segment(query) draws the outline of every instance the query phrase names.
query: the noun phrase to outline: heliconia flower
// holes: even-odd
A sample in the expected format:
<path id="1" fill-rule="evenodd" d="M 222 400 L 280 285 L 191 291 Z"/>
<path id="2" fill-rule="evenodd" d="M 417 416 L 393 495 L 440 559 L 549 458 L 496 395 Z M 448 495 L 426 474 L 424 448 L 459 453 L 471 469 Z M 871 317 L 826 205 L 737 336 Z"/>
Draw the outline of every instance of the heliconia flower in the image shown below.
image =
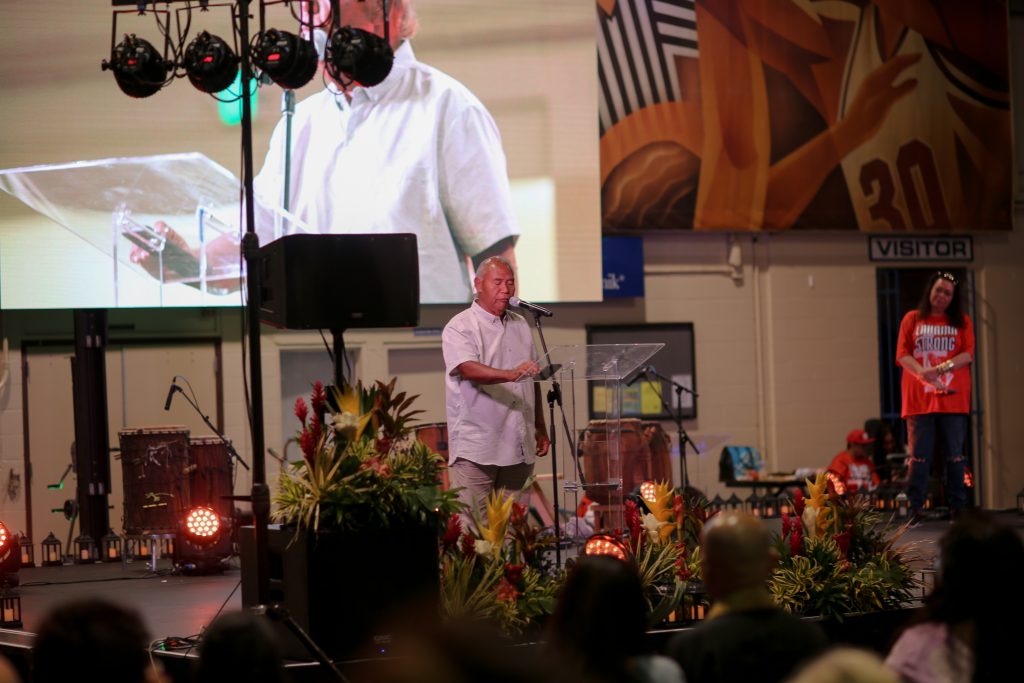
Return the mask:
<path id="1" fill-rule="evenodd" d="M 303 398 L 301 396 L 296 399 L 294 407 L 294 414 L 299 419 L 304 429 L 306 426 L 306 420 L 308 416 L 308 408 Z"/>
<path id="2" fill-rule="evenodd" d="M 455 547 L 458 543 L 462 535 L 462 525 L 460 515 L 453 513 L 448 520 L 446 529 L 442 539 L 443 549 L 447 551 Z"/>
<path id="3" fill-rule="evenodd" d="M 311 396 L 312 411 L 316 414 L 321 414 L 324 412 L 326 405 L 326 396 L 323 384 L 319 380 L 313 383 L 313 390 Z"/>
<path id="4" fill-rule="evenodd" d="M 793 498 L 794 510 L 797 516 L 802 516 L 804 511 L 805 504 L 805 500 L 803 492 L 800 488 L 795 490 Z"/>

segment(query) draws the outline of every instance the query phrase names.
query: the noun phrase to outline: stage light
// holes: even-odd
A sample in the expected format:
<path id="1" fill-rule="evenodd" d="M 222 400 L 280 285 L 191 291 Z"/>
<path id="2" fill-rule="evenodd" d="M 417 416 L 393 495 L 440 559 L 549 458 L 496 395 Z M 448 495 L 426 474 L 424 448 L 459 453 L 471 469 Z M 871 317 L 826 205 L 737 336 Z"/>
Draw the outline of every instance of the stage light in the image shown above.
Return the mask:
<path id="1" fill-rule="evenodd" d="M 216 543 L 220 536 L 221 530 L 220 519 L 211 507 L 202 506 L 191 509 L 187 514 L 184 525 L 185 539 L 198 547 L 204 547 Z"/>
<path id="2" fill-rule="evenodd" d="M 172 67 L 171 63 L 165 60 L 148 41 L 129 34 L 114 48 L 109 62 L 105 60 L 101 63 L 103 70 L 111 69 L 119 88 L 126 94 L 132 97 L 141 98 L 153 95 L 162 88 Z"/>
<path id="3" fill-rule="evenodd" d="M 313 77 L 316 71 L 318 60 L 317 52 L 313 43 L 292 33 L 271 29 L 261 34 L 253 53 L 253 62 L 263 73 L 275 83 L 287 89 L 295 89 L 306 85 Z"/>
<path id="4" fill-rule="evenodd" d="M 62 549 L 61 543 L 51 531 L 41 544 L 42 556 L 42 566 L 60 566 L 63 564 Z"/>
<path id="5" fill-rule="evenodd" d="M 371 87 L 379 84 L 386 78 L 392 69 L 394 56 L 390 45 L 381 37 L 361 29 L 346 26 L 332 32 L 326 48 L 325 57 L 326 70 L 331 77 L 342 83 L 353 81 L 365 87 Z"/>
<path id="6" fill-rule="evenodd" d="M 646 503 L 652 504 L 657 502 L 657 491 L 656 484 L 652 481 L 644 481 L 640 486 L 640 495 Z"/>
<path id="7" fill-rule="evenodd" d="M 21 565 L 21 558 L 18 537 L 11 533 L 3 522 L 0 522 L 0 583 L 6 586 L 18 586 L 18 575 Z"/>
<path id="8" fill-rule="evenodd" d="M 187 47 L 184 54 L 184 66 L 189 80 L 198 90 L 208 93 L 217 93 L 228 87 L 234 80 L 238 71 L 240 59 L 223 39 L 204 30 L 200 32 Z"/>
<path id="9" fill-rule="evenodd" d="M 174 564 L 183 574 L 205 574 L 225 571 L 225 561 L 231 554 L 231 542 L 228 525 L 210 506 L 198 506 L 190 509 L 181 525 L 178 541 L 175 547 Z"/>
<path id="10" fill-rule="evenodd" d="M 587 539 L 584 548 L 584 555 L 610 555 L 624 561 L 627 559 L 625 548 L 623 544 L 611 535 L 603 534 L 597 534 Z"/>

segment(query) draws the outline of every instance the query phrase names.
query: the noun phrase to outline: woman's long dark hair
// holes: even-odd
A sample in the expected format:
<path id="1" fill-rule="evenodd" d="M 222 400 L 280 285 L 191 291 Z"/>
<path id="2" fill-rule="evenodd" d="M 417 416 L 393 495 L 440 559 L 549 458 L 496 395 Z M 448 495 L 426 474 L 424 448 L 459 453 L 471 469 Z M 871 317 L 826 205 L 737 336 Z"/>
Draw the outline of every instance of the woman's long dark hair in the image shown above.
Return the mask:
<path id="1" fill-rule="evenodd" d="M 945 279 L 953 285 L 953 295 L 949 305 L 946 310 L 946 315 L 951 325 L 959 330 L 964 324 L 964 314 L 963 310 L 960 284 L 951 273 L 943 271 L 937 271 L 930 276 L 917 305 L 918 318 L 923 319 L 929 316 L 931 310 L 930 293 L 935 283 L 940 279 Z"/>
<path id="2" fill-rule="evenodd" d="M 1024 542 L 1015 530 L 997 521 L 988 513 L 975 512 L 964 515 L 940 540 L 941 563 L 935 588 L 925 602 L 922 620 L 952 625 L 968 622 L 974 626 L 973 646 L 975 665 L 972 680 L 977 682 L 1000 680 L 1005 672 L 1015 670 L 1019 664 L 1019 621 L 1024 611 L 1024 585 L 1020 582 L 1024 573 Z"/>

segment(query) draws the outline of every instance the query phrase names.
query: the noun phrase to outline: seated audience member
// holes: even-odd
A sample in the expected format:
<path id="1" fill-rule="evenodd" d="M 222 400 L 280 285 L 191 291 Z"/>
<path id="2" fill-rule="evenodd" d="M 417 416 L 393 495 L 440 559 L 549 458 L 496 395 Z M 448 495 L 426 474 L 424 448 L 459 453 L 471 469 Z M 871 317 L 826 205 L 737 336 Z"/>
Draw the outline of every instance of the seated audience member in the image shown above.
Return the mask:
<path id="1" fill-rule="evenodd" d="M 732 683 L 737 681 L 782 682 L 804 662 L 813 659 L 827 647 L 827 639 L 819 626 L 786 613 L 774 604 L 766 583 L 778 559 L 769 533 L 760 520 L 744 512 L 722 511 L 710 519 L 702 532 L 702 575 L 707 590 L 713 600 L 707 619 L 695 628 L 677 635 L 669 642 L 668 651 L 680 664 L 688 683 Z"/>
<path id="2" fill-rule="evenodd" d="M 998 522 L 986 512 L 964 513 L 941 539 L 936 585 L 918 619 L 902 633 L 889 654 L 886 663 L 908 683 L 938 683 L 996 681 L 1011 680 L 1019 670 L 1020 618 L 1024 611 L 1024 544 L 1015 529 Z"/>
<path id="3" fill-rule="evenodd" d="M 906 449 L 891 425 L 883 420 L 877 418 L 865 420 L 864 429 L 874 441 L 870 449 L 872 461 L 881 481 L 885 482 L 890 481 L 897 472 L 902 469 L 899 462 L 890 461 L 889 456 L 895 454 L 900 454 L 906 457 Z"/>
<path id="4" fill-rule="evenodd" d="M 249 612 L 231 612 L 220 616 L 212 622 L 203 635 L 199 651 L 200 655 L 195 679 L 196 683 L 222 683 L 233 680 L 244 681 L 248 683 L 284 683 L 286 679 L 281 655 L 267 617 L 261 617 Z"/>
<path id="5" fill-rule="evenodd" d="M 901 683 L 899 676 L 886 666 L 878 655 L 870 651 L 847 647 L 838 647 L 826 653 L 801 669 L 797 675 L 789 679 L 788 683 Z"/>
<path id="6" fill-rule="evenodd" d="M 645 642 L 647 609 L 639 576 L 634 565 L 610 556 L 584 556 L 570 572 L 548 626 L 548 652 L 555 681 L 626 683 L 682 683 L 683 679 L 678 666 L 668 658 L 650 654 Z"/>
<path id="7" fill-rule="evenodd" d="M 37 683 L 64 683 L 75 680 L 103 681 L 107 683 L 161 683 L 167 679 L 152 665 L 148 652 L 149 636 L 139 614 L 133 610 L 99 599 L 88 599 L 62 604 L 46 616 L 39 629 L 33 653 L 33 669 L 32 682 Z"/>
<path id="8" fill-rule="evenodd" d="M 842 486 L 837 486 L 837 493 L 849 493 L 866 492 L 874 489 L 879 483 L 879 478 L 876 472 L 868 448 L 874 441 L 865 430 L 858 429 L 848 432 L 846 449 L 834 457 L 828 469 L 835 477 Z"/>

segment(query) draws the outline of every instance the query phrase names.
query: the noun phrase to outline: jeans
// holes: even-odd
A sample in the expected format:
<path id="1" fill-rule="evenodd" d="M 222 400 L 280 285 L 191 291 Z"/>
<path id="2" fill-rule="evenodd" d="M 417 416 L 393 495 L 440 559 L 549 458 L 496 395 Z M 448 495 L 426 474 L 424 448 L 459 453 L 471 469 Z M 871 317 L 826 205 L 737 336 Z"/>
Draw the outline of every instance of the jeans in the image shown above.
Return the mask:
<path id="1" fill-rule="evenodd" d="M 958 413 L 931 413 L 906 417 L 910 456 L 910 470 L 908 488 L 908 496 L 911 509 L 916 511 L 922 508 L 927 490 L 929 475 L 937 438 L 942 438 L 947 456 L 946 468 L 947 478 L 946 498 L 951 510 L 961 510 L 966 504 L 966 494 L 964 482 L 966 463 L 964 455 L 964 445 L 967 427 L 967 415 Z"/>

